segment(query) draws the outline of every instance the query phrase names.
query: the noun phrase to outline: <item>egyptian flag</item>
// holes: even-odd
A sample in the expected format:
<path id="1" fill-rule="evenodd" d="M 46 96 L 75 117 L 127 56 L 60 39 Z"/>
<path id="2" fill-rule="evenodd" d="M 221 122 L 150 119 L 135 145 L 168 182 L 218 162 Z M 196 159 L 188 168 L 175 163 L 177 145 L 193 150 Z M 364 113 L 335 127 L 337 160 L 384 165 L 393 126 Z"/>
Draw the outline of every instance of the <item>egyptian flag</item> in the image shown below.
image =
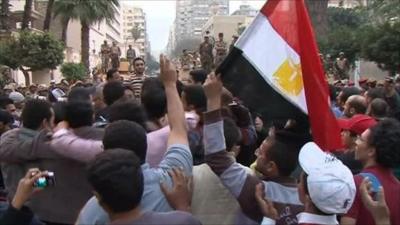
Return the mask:
<path id="1" fill-rule="evenodd" d="M 329 95 L 327 84 L 320 60 L 312 26 L 303 0 L 268 0 L 252 23 L 244 32 L 238 40 L 232 50 L 216 72 L 222 74 L 223 85 L 245 103 L 251 110 L 262 114 L 264 120 L 271 121 L 282 119 L 294 119 L 299 123 L 311 127 L 311 131 L 314 141 L 322 148 L 326 150 L 333 150 L 341 148 L 340 131 L 335 118 L 329 107 Z"/>

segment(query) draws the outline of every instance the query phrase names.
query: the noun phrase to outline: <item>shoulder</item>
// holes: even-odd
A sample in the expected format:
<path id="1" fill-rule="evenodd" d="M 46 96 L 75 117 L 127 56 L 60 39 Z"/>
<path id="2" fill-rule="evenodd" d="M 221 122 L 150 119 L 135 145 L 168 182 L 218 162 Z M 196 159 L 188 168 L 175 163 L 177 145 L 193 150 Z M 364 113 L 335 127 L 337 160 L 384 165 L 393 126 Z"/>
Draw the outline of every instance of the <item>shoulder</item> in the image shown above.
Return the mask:
<path id="1" fill-rule="evenodd" d="M 171 211 L 173 212 L 163 213 L 153 213 L 153 216 L 157 217 L 160 219 L 165 219 L 165 221 L 169 221 L 169 224 L 174 225 L 185 225 L 183 224 L 199 225 L 202 223 L 191 214 L 187 212 L 179 211 Z"/>

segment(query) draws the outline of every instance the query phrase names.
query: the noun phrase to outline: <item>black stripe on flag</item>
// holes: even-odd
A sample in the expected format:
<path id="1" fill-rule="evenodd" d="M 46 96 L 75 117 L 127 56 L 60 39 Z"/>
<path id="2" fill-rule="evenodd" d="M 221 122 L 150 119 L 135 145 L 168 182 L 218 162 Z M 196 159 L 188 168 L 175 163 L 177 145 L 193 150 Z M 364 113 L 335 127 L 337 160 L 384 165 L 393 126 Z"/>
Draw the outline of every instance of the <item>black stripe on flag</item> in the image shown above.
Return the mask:
<path id="1" fill-rule="evenodd" d="M 234 47 L 227 57 L 216 70 L 216 74 L 221 74 L 222 80 L 225 87 L 236 97 L 244 102 L 251 112 L 256 112 L 262 115 L 265 123 L 266 122 L 280 121 L 294 118 L 301 127 L 301 131 L 305 132 L 309 130 L 308 116 L 304 113 L 296 106 L 283 97 L 283 96 L 272 88 L 246 58 L 242 54 L 242 50 Z"/>

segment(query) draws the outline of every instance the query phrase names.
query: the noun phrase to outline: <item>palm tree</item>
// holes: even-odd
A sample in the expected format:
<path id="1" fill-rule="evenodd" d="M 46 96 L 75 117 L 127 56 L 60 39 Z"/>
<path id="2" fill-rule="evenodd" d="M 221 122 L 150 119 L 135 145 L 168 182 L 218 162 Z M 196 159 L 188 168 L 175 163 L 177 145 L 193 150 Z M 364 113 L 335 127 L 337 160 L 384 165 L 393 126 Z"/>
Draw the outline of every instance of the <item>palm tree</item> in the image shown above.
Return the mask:
<path id="1" fill-rule="evenodd" d="M 31 21 L 32 8 L 33 0 L 25 0 L 25 4 L 23 16 L 23 19 L 21 27 L 22 30 L 25 30 L 29 28 L 29 24 Z"/>
<path id="2" fill-rule="evenodd" d="M 49 0 L 47 4 L 47 6 L 45 18 L 43 28 L 44 31 L 49 31 L 50 27 L 52 14 L 54 2 L 56 0 Z"/>
<path id="3" fill-rule="evenodd" d="M 56 0 L 55 5 L 54 12 L 55 16 L 60 16 L 64 26 L 68 26 L 66 22 L 72 20 L 80 20 L 81 26 L 81 62 L 89 69 L 89 40 L 90 26 L 97 23 L 101 22 L 105 20 L 109 22 L 115 19 L 116 8 L 114 8 L 119 6 L 119 0 L 98 0 L 94 1 L 82 0 L 71 0 L 67 1 L 63 0 Z"/>

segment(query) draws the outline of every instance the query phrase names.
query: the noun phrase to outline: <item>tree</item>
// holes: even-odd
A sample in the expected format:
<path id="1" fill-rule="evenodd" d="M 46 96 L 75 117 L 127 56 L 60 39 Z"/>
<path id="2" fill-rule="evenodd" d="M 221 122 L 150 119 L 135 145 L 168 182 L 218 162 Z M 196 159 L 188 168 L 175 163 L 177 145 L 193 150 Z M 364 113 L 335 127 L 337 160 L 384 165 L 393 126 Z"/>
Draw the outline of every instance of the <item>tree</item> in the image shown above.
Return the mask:
<path id="1" fill-rule="evenodd" d="M 115 6 L 119 6 L 119 0 L 98 0 L 94 1 L 80 0 L 70 0 L 66 1 L 62 0 L 57 0 L 55 3 L 55 7 L 54 11 L 56 16 L 61 16 L 64 25 L 67 24 L 66 21 L 75 20 L 80 20 L 81 24 L 81 61 L 88 70 L 89 68 L 89 40 L 90 26 L 94 24 L 99 23 L 105 20 L 109 22 L 115 19 L 115 13 L 116 11 Z"/>
<path id="2" fill-rule="evenodd" d="M 67 79 L 68 82 L 72 83 L 78 80 L 83 80 L 86 76 L 87 74 L 86 69 L 84 65 L 80 63 L 64 63 L 61 67 L 61 71 L 64 78 Z"/>
<path id="3" fill-rule="evenodd" d="M 146 64 L 150 74 L 153 72 L 154 72 L 160 69 L 160 65 L 156 60 L 154 56 L 149 53 L 146 53 L 146 62 L 147 60 Z"/>
<path id="4" fill-rule="evenodd" d="M 49 0 L 47 4 L 47 6 L 45 18 L 43 28 L 44 31 L 49 31 L 51 23 L 53 7 L 54 5 L 54 0 Z"/>
<path id="5" fill-rule="evenodd" d="M 328 29 L 328 16 L 327 12 L 328 8 L 328 1 L 330 0 L 306 0 L 306 2 L 307 8 L 311 18 L 315 31 L 316 34 L 321 37 L 325 37 L 327 35 Z"/>
<path id="6" fill-rule="evenodd" d="M 46 69 L 54 69 L 63 62 L 64 56 L 64 47 L 62 43 L 47 33 L 42 34 L 30 32 L 21 32 L 18 37 L 13 37 L 10 39 L 0 43 L 0 64 L 5 65 L 13 69 L 20 69 L 23 73 L 25 77 L 25 84 L 30 85 L 29 76 L 29 71 L 36 71 Z"/>
<path id="7" fill-rule="evenodd" d="M 391 76 L 393 76 L 397 73 L 400 73 L 400 21 L 392 23 L 388 22 L 383 24 L 374 26 L 370 25 L 363 27 L 360 34 L 360 38 L 363 46 L 362 51 L 362 56 L 367 59 L 376 62 L 379 67 L 384 70 L 388 71 Z"/>
<path id="8" fill-rule="evenodd" d="M 25 30 L 29 28 L 29 25 L 31 21 L 32 8 L 33 0 L 25 0 L 25 3 L 23 17 L 21 28 L 23 30 Z"/>
<path id="9" fill-rule="evenodd" d="M 9 20 L 10 12 L 9 7 L 10 5 L 9 0 L 2 0 L 1 2 L 1 6 L 0 23 L 0 30 L 6 31 L 6 32 L 10 30 Z"/>

